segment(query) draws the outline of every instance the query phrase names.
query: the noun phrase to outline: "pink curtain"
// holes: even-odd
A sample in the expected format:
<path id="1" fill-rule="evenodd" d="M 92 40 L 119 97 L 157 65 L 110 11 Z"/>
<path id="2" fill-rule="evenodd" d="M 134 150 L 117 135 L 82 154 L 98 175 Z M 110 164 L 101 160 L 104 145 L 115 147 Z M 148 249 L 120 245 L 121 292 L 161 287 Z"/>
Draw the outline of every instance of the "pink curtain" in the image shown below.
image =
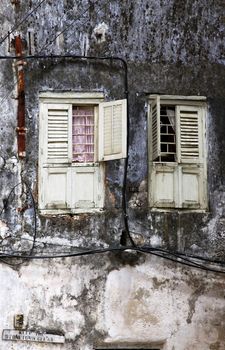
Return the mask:
<path id="1" fill-rule="evenodd" d="M 73 161 L 76 162 L 83 163 L 90 162 L 94 162 L 94 107 L 84 106 L 74 106 L 73 109 L 73 132 L 72 136 L 73 150 Z"/>

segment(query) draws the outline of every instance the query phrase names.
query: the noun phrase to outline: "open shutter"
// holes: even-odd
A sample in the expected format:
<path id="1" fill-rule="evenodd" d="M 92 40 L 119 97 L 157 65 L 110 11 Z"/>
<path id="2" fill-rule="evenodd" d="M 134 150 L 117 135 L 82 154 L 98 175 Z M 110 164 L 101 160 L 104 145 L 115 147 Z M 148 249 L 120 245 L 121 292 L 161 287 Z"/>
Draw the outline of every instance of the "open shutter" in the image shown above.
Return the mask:
<path id="1" fill-rule="evenodd" d="M 109 102 L 104 102 L 99 104 L 99 140 L 98 147 L 99 145 L 98 158 L 99 161 L 105 161 L 117 159 L 126 158 L 127 154 L 127 116 L 127 103 L 126 99 Z"/>
<path id="2" fill-rule="evenodd" d="M 202 126 L 201 109 L 197 107 L 189 106 L 177 106 L 176 117 L 177 115 L 177 139 L 178 161 L 180 163 L 199 163 L 202 159 Z"/>
<path id="3" fill-rule="evenodd" d="M 72 106 L 68 104 L 46 104 L 45 109 L 46 137 L 46 144 L 45 151 L 46 149 L 45 159 L 45 163 L 51 164 L 52 163 L 67 163 L 71 162 L 72 154 L 72 149 L 71 145 L 72 137 L 71 133 L 72 113 Z"/>
<path id="4" fill-rule="evenodd" d="M 160 155 L 160 97 L 158 96 L 152 101 L 151 106 L 151 131 L 152 153 L 152 160 L 156 160 Z"/>

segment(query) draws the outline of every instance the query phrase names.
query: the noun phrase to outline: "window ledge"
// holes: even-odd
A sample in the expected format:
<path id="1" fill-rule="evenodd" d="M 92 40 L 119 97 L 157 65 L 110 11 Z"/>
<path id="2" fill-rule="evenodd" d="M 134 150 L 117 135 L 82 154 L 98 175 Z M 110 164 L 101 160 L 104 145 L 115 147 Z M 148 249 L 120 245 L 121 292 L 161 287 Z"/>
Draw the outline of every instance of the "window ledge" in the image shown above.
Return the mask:
<path id="1" fill-rule="evenodd" d="M 100 213 L 104 211 L 104 209 L 102 208 L 84 208 L 80 209 L 70 209 L 72 210 L 64 209 L 39 209 L 39 214 L 44 216 L 53 215 L 70 215 L 94 213 Z"/>
<path id="2" fill-rule="evenodd" d="M 203 209 L 187 208 L 181 209 L 183 208 L 157 208 L 151 207 L 153 208 L 149 208 L 151 212 L 160 212 L 164 213 L 166 212 L 177 213 L 181 214 L 185 213 L 189 214 L 187 213 L 207 213 L 209 212 L 208 209 Z"/>

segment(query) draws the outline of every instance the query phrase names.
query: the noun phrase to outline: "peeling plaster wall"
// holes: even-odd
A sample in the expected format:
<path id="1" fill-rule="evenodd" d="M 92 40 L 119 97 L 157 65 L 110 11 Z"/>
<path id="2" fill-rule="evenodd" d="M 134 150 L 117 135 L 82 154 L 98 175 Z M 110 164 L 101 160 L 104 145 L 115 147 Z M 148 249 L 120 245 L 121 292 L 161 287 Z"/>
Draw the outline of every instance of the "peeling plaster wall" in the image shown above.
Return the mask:
<path id="1" fill-rule="evenodd" d="M 5 283 L 0 295 L 1 311 L 0 325 L 1 329 L 13 329 L 13 314 L 22 312 L 25 316 L 25 325 L 28 329 L 53 333 L 65 334 L 66 340 L 66 345 L 35 344 L 35 349 L 71 349 L 77 348 L 90 349 L 103 343 L 105 347 L 133 347 L 143 344 L 148 347 L 153 344 L 161 344 L 160 349 L 223 349 L 225 345 L 224 336 L 224 278 L 216 277 L 212 274 L 203 272 L 191 271 L 187 268 L 176 267 L 172 264 L 163 264 L 156 258 L 147 258 L 139 264 L 134 266 L 122 264 L 112 255 L 92 259 L 86 258 L 58 260 L 54 261 L 36 262 L 22 267 L 17 271 L 3 265 L 0 273 L 1 279 Z M 19 342 L 10 344 L 10 349 L 34 349 L 34 344 Z M 8 349 L 9 343 L 1 341 L 1 349 Z"/>
<path id="2" fill-rule="evenodd" d="M 224 2 L 207 0 L 200 1 L 133 1 L 99 1 L 95 4 L 88 0 L 65 0 L 53 1 L 47 0 L 17 31 L 25 42 L 25 54 L 73 53 L 77 55 L 118 56 L 125 58 L 128 63 L 128 83 L 130 102 L 130 139 L 127 192 L 129 203 L 129 227 L 135 242 L 224 260 L 225 226 L 225 145 L 224 131 L 225 127 L 224 18 Z M 221 350 L 225 348 L 225 334 L 224 315 L 225 311 L 224 292 L 225 282 L 223 276 L 188 268 L 157 258 L 138 253 L 126 252 L 67 259 L 33 261 L 12 267 L 1 262 L 0 277 L 2 284 L 0 295 L 0 329 L 13 329 L 13 315 L 21 313 L 25 315 L 25 327 L 31 330 L 46 331 L 65 335 L 66 343 L 61 345 L 0 341 L 0 349 L 75 349 L 89 350 L 97 346 L 116 348 L 153 348 L 162 350 Z M 26 94 L 27 157 L 24 161 L 18 160 L 16 136 L 17 112 L 15 68 L 11 61 L 1 61 L 0 81 L 0 230 L 1 252 L 30 251 L 34 232 L 34 213 L 30 192 L 21 183 L 22 176 L 29 183 L 37 206 L 39 113 L 38 98 L 40 91 L 103 91 L 108 100 L 124 98 L 124 72 L 120 65 L 114 62 L 104 63 L 58 59 L 30 60 L 25 68 Z M 202 95 L 207 97 L 208 109 L 207 119 L 208 187 L 209 210 L 203 213 L 189 212 L 153 212 L 147 206 L 147 139 L 146 94 L 155 92 L 173 95 Z M 37 216 L 36 253 L 46 254 L 79 251 L 79 247 L 99 247 L 118 246 L 123 227 L 121 204 L 124 165 L 122 161 L 113 161 L 106 164 L 105 209 L 103 213 L 68 216 Z M 20 5 L 16 8 L 7 0 L 2 0 L 0 7 L 1 38 L 35 5 L 34 1 L 19 1 Z M 12 36 L 0 46 L 1 55 L 14 55 Z"/>

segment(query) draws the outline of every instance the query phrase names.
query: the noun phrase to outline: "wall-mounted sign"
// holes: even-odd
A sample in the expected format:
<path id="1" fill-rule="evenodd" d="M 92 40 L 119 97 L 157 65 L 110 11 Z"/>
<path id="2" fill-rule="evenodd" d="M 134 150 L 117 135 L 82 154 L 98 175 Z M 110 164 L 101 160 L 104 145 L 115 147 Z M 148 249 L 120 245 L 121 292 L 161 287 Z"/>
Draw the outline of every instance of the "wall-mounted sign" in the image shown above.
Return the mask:
<path id="1" fill-rule="evenodd" d="M 66 337 L 57 335 L 45 333 L 40 333 L 32 331 L 25 331 L 5 329 L 2 334 L 2 340 L 11 341 L 27 341 L 36 342 L 55 343 L 65 343 L 65 338 Z"/>

